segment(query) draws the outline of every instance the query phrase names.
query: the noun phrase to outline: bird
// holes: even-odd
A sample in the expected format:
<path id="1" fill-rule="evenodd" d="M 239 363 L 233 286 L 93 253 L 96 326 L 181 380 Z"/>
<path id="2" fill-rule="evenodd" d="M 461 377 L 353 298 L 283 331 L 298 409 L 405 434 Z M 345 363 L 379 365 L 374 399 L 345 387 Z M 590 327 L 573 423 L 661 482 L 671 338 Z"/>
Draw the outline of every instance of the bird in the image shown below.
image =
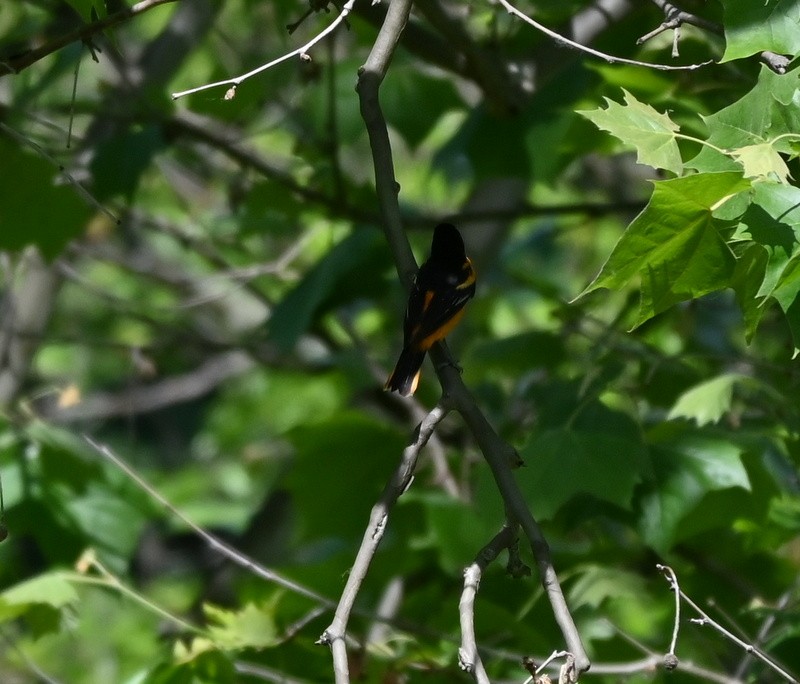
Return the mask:
<path id="1" fill-rule="evenodd" d="M 403 396 L 410 396 L 417 390 L 421 366 L 428 350 L 452 331 L 463 317 L 465 304 L 475 295 L 476 274 L 471 262 L 466 255 L 463 239 L 457 228 L 449 223 L 440 223 L 435 227 L 429 257 L 419 269 L 413 280 L 404 319 L 404 345 L 394 369 L 385 384 L 384 389 L 397 392 Z"/>

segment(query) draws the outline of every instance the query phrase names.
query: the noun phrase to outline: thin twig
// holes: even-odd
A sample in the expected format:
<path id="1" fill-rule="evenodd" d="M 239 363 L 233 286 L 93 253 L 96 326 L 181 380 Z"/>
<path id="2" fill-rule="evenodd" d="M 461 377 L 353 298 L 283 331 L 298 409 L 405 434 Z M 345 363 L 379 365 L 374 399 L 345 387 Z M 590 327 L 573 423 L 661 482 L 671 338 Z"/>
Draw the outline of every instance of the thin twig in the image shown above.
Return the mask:
<path id="1" fill-rule="evenodd" d="M 113 464 L 152 498 L 158 502 L 172 515 L 180 520 L 212 548 L 233 562 L 259 577 L 330 608 L 336 605 L 332 600 L 262 565 L 229 545 L 195 523 L 178 509 L 156 489 L 111 450 L 107 445 L 98 442 L 84 433 L 83 438 L 89 446 L 101 456 Z"/>
<path id="2" fill-rule="evenodd" d="M 61 682 L 44 671 L 6 632 L 4 624 L 0 628 L 0 638 L 7 643 L 8 647 L 16 652 L 22 662 L 36 678 L 36 681 L 42 684 L 61 684 Z M 13 676 L 8 673 L 9 677 Z"/>
<path id="3" fill-rule="evenodd" d="M 678 33 L 682 24 L 689 24 L 720 36 L 724 36 L 724 27 L 718 23 L 686 11 L 677 7 L 668 0 L 651 0 L 655 5 L 661 9 L 665 16 L 665 20 L 660 26 L 644 35 L 637 40 L 637 44 L 641 44 L 666 30 L 675 29 L 675 35 L 673 41 L 673 57 L 677 52 Z M 764 51 L 759 54 L 759 60 L 777 74 L 785 74 L 791 61 L 789 57 L 769 51 Z"/>
<path id="4" fill-rule="evenodd" d="M 771 660 L 768 656 L 755 646 L 743 640 L 725 628 L 706 614 L 702 609 L 677 586 L 677 581 L 674 571 L 668 566 L 657 566 L 665 575 L 672 588 L 680 594 L 681 599 L 687 603 L 701 617 L 689 619 L 694 624 L 710 626 L 731 641 L 743 649 L 746 653 L 751 654 L 761 661 L 787 681 L 793 684 L 798 684 L 798 679 Z"/>
<path id="5" fill-rule="evenodd" d="M 474 398 L 463 383 L 457 370 L 443 363 L 445 359 L 441 348 L 435 347 L 431 353 L 441 382 L 454 406 L 462 416 L 472 433 L 492 472 L 496 484 L 510 515 L 519 523 L 529 543 L 539 571 L 540 580 L 552 607 L 554 616 L 564 637 L 568 650 L 574 657 L 574 665 L 580 673 L 589 669 L 590 662 L 565 599 L 552 561 L 549 546 L 538 524 L 529 509 L 526 501 L 512 473 L 512 467 L 520 462 L 516 450 L 499 437 L 478 407 Z"/>
<path id="6" fill-rule="evenodd" d="M 657 564 L 656 567 L 667 576 L 671 588 L 674 594 L 675 604 L 675 616 L 672 636 L 668 652 L 665 656 L 665 664 L 668 669 L 675 669 L 678 663 L 678 659 L 675 653 L 680 624 L 680 589 L 677 578 L 673 570 L 668 566 Z"/>
<path id="7" fill-rule="evenodd" d="M 232 99 L 235 95 L 235 89 L 244 81 L 268 69 L 293 57 L 298 56 L 302 59 L 309 60 L 308 50 L 319 42 L 333 31 L 343 22 L 354 6 L 355 0 L 348 0 L 342 7 L 341 11 L 331 24 L 311 40 L 302 46 L 286 54 L 256 68 L 246 73 L 233 78 L 207 84 L 186 90 L 172 93 L 172 99 L 176 100 L 187 95 L 213 88 L 225 86 L 231 86 L 227 92 L 224 99 Z"/>
<path id="8" fill-rule="evenodd" d="M 774 610 L 770 611 L 764 620 L 756 635 L 755 645 L 763 644 L 766 640 L 775 622 L 777 614 L 786 609 L 799 585 L 796 580 L 795 585 L 781 595 L 775 605 Z M 752 654 L 745 654 L 736 670 L 735 675 L 738 678 L 744 678 L 753 659 Z"/>
<path id="9" fill-rule="evenodd" d="M 37 143 L 4 124 L 0 121 L 0 129 L 19 143 L 31 148 L 47 161 L 51 163 L 58 171 L 75 189 L 80 196 L 92 207 L 108 216 L 116 225 L 120 224 L 119 218 L 102 204 L 76 179 L 51 155 Z"/>
<path id="10" fill-rule="evenodd" d="M 604 53 L 576 42 L 556 32 L 537 22 L 512 5 L 506 0 L 497 0 L 501 5 L 512 15 L 522 20 L 554 40 L 558 43 L 575 49 L 603 60 L 609 63 L 626 64 L 665 71 L 694 70 L 713 63 L 712 59 L 701 63 L 686 65 L 668 65 L 656 63 L 651 63 L 614 56 Z"/>

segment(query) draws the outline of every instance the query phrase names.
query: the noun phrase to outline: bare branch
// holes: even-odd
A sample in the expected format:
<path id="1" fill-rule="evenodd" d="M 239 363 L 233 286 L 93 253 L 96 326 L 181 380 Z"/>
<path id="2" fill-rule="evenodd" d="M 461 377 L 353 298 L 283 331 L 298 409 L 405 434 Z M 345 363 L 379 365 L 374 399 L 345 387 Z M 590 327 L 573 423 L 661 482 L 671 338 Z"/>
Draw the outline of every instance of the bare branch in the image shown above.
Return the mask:
<path id="1" fill-rule="evenodd" d="M 255 363 L 248 355 L 240 351 L 230 351 L 211 358 L 190 372 L 165 378 L 160 382 L 134 387 L 118 393 L 102 392 L 94 393 L 75 405 L 67 407 L 54 407 L 47 409 L 47 418 L 60 423 L 111 418 L 155 411 L 174 404 L 188 401 L 205 395 L 227 379 L 241 375 L 253 368 Z"/>
<path id="2" fill-rule="evenodd" d="M 347 626 L 355 601 L 371 562 L 384 535 L 390 512 L 401 495 L 410 486 L 420 453 L 438 424 L 448 412 L 440 404 L 419 424 L 414 441 L 405 448 L 400 464 L 385 487 L 377 503 L 373 506 L 365 533 L 335 612 L 334 619 L 321 636 L 318 643 L 330 645 L 332 651 L 336 684 L 349 684 L 350 679 L 345 641 Z M 395 0 L 395 4 L 399 4 L 399 0 Z"/>
<path id="3" fill-rule="evenodd" d="M 84 25 L 35 49 L 0 62 L 0 77 L 12 73 L 16 74 L 47 56 L 74 42 L 81 41 L 87 41 L 95 35 L 120 24 L 129 19 L 160 5 L 171 3 L 177 0 L 143 0 L 130 7 L 125 8 L 99 21 Z"/>
<path id="4" fill-rule="evenodd" d="M 696 64 L 686 65 L 669 65 L 645 62 L 609 55 L 574 41 L 552 30 L 537 22 L 512 5 L 506 0 L 497 0 L 511 15 L 522 20 L 554 40 L 559 44 L 576 49 L 587 54 L 600 58 L 609 63 L 620 63 L 666 71 L 687 70 L 694 70 L 712 63 L 712 60 Z"/>
<path id="5" fill-rule="evenodd" d="M 480 684 L 489 684 L 489 680 L 479 655 L 474 626 L 474 604 L 483 571 L 504 549 L 512 547 L 517 540 L 518 526 L 506 524 L 489 543 L 480 550 L 471 565 L 464 570 L 464 586 L 459 604 L 459 610 L 462 638 L 462 642 L 459 651 L 459 666 L 464 670 L 472 674 L 473 679 Z"/>
<path id="6" fill-rule="evenodd" d="M 683 601 L 687 603 L 701 617 L 690 619 L 693 624 L 708 625 L 740 647 L 747 653 L 752 655 L 761 661 L 784 679 L 793 684 L 798 684 L 798 679 L 771 660 L 768 656 L 755 646 L 738 637 L 710 617 L 690 598 L 678 587 L 676 575 L 670 567 L 665 565 L 655 566 L 664 573 L 672 590 L 677 592 Z"/>
<path id="7" fill-rule="evenodd" d="M 662 24 L 638 39 L 636 44 L 641 44 L 666 30 L 673 29 L 675 33 L 673 44 L 673 56 L 677 56 L 677 45 L 680 27 L 684 24 L 689 24 L 720 36 L 724 36 L 724 29 L 722 25 L 681 9 L 677 7 L 667 0 L 651 0 L 654 4 L 662 10 L 665 16 L 665 20 Z M 785 74 L 791 61 L 789 57 L 769 51 L 764 51 L 759 54 L 759 59 L 774 72 L 780 74 Z"/>
<path id="8" fill-rule="evenodd" d="M 511 470 L 512 466 L 520 464 L 520 459 L 515 450 L 498 436 L 478 407 L 473 397 L 463 383 L 457 370 L 446 364 L 443 352 L 440 346 L 432 348 L 432 356 L 445 392 L 464 419 L 476 440 L 491 470 L 508 512 L 520 525 L 528 540 L 539 570 L 540 580 L 550 602 L 557 622 L 563 634 L 568 650 L 575 658 L 575 665 L 578 671 L 586 671 L 590 664 L 562 591 L 552 561 L 548 544 L 539 526 L 530 511 Z"/>
<path id="9" fill-rule="evenodd" d="M 775 622 L 778 612 L 785 610 L 800 585 L 800 580 L 797 580 L 793 586 L 781 595 L 775 605 L 775 610 L 771 612 L 767 615 L 757 633 L 755 643 L 757 645 L 763 644 L 766 640 Z M 737 668 L 735 675 L 738 678 L 744 678 L 748 669 L 753 660 L 752 655 L 746 654 L 742 659 Z"/>
<path id="10" fill-rule="evenodd" d="M 46 262 L 36 246 L 29 246 L 22 251 L 17 264 L 13 269 L 10 257 L 4 256 L 7 279 L 4 296 L 0 300 L 0 407 L 7 408 L 17 396 L 27 376 L 32 359 L 45 331 L 59 284 L 58 272 Z"/>
<path id="11" fill-rule="evenodd" d="M 311 40 L 302 46 L 288 53 L 237 77 L 207 84 L 179 92 L 174 92 L 171 96 L 173 100 L 198 92 L 217 87 L 230 86 L 224 97 L 227 101 L 235 96 L 235 88 L 246 80 L 280 63 L 297 56 L 307 61 L 312 58 L 308 55 L 308 50 L 337 28 L 352 10 L 355 0 L 348 0 L 342 7 L 341 11 L 331 24 Z"/>
<path id="12" fill-rule="evenodd" d="M 678 660 L 675 651 L 680 625 L 680 590 L 677 578 L 672 569 L 666 566 L 658 565 L 656 567 L 667 575 L 675 598 L 675 616 L 672 636 L 668 652 L 664 659 L 665 667 L 670 670 L 675 669 L 678 664 Z"/>
<path id="13" fill-rule="evenodd" d="M 497 436 L 464 385 L 457 370 L 448 364 L 443 344 L 437 344 L 430 353 L 444 390 L 444 398 L 457 408 L 473 434 L 491 469 L 508 510 L 521 525 L 529 541 L 538 565 L 541 579 L 570 652 L 575 656 L 576 669 L 586 671 L 590 663 L 568 609 L 549 555 L 549 548 L 512 475 L 511 466 L 518 465 L 520 460 L 516 451 Z M 392 54 L 410 10 L 410 0 L 394 0 L 389 7 L 386 19 L 365 66 L 361 70 L 357 87 L 362 115 L 368 132 L 374 165 L 376 190 L 383 219 L 383 224 L 401 281 L 409 288 L 416 269 L 416 262 L 402 228 L 398 199 L 398 191 L 387 127 L 379 102 L 378 93 Z M 337 684 L 348 681 L 346 669 L 343 676 L 336 672 Z M 340 659 L 347 657 L 341 650 Z"/>
<path id="14" fill-rule="evenodd" d="M 262 565 L 231 546 L 195 523 L 179 510 L 137 472 L 110 449 L 107 445 L 98 442 L 84 433 L 83 438 L 92 449 L 119 469 L 141 489 L 162 506 L 172 515 L 179 519 L 208 544 L 208 546 L 241 567 L 261 578 L 307 598 L 327 608 L 331 608 L 335 605 L 332 600 Z"/>

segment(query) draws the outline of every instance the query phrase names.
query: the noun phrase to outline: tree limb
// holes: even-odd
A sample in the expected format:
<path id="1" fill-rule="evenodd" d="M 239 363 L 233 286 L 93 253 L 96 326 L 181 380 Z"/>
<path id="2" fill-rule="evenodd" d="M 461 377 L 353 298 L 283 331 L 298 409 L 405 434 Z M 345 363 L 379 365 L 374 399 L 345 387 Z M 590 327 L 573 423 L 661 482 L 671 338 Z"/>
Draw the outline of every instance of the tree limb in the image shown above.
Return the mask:
<path id="1" fill-rule="evenodd" d="M 16 74 L 47 56 L 74 42 L 88 40 L 99 33 L 116 26 L 142 13 L 160 5 L 176 2 L 176 0 L 143 0 L 131 6 L 116 12 L 101 20 L 81 26 L 37 48 L 16 56 L 0 61 L 0 77 L 9 74 Z"/>
<path id="2" fill-rule="evenodd" d="M 389 514 L 400 496 L 410 486 L 420 453 L 438 424 L 448 412 L 440 405 L 433 409 L 417 428 L 415 439 L 405 448 L 400 464 L 385 487 L 378 501 L 371 510 L 369 521 L 356 557 L 343 590 L 332 622 L 320 637 L 318 643 L 329 645 L 333 653 L 334 674 L 336 684 L 349 684 L 350 680 L 345 638 L 349 618 L 367 571 L 385 531 Z M 400 0 L 396 0 L 393 5 L 400 4 Z"/>
<path id="3" fill-rule="evenodd" d="M 525 531 L 538 565 L 541 580 L 578 672 L 587 670 L 590 664 L 567 606 L 549 555 L 549 548 L 512 475 L 511 466 L 520 462 L 516 451 L 497 436 L 464 385 L 457 370 L 447 363 L 443 346 L 436 344 L 431 354 L 444 390 L 444 397 L 460 412 L 475 438 L 489 465 L 507 508 Z M 378 93 L 394 49 L 410 10 L 410 0 L 394 0 L 365 66 L 360 71 L 357 89 L 360 99 L 361 112 L 368 132 L 374 165 L 376 190 L 388 241 L 402 282 L 408 288 L 416 270 L 416 262 L 401 224 L 397 185 L 387 127 L 380 106 Z M 347 681 L 346 671 L 342 679 L 337 679 L 337 684 Z"/>
<path id="4" fill-rule="evenodd" d="M 459 604 L 459 610 L 462 638 L 462 642 L 459 651 L 459 664 L 461 668 L 472 674 L 474 680 L 479 684 L 489 684 L 489 680 L 479 655 L 474 626 L 474 604 L 483 571 L 503 550 L 514 545 L 517 539 L 517 525 L 507 524 L 478 552 L 473 563 L 464 570 L 464 586 Z"/>

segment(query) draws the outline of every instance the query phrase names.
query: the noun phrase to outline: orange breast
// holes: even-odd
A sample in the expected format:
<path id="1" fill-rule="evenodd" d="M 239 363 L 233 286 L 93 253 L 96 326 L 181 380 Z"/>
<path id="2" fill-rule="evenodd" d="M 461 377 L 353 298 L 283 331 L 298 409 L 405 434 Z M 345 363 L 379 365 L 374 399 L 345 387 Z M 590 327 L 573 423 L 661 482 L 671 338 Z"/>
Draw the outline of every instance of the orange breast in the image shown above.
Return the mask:
<path id="1" fill-rule="evenodd" d="M 451 318 L 443 325 L 426 337 L 419 341 L 418 348 L 421 350 L 428 350 L 436 342 L 444 338 L 453 330 L 464 315 L 465 310 L 463 307 Z"/>

